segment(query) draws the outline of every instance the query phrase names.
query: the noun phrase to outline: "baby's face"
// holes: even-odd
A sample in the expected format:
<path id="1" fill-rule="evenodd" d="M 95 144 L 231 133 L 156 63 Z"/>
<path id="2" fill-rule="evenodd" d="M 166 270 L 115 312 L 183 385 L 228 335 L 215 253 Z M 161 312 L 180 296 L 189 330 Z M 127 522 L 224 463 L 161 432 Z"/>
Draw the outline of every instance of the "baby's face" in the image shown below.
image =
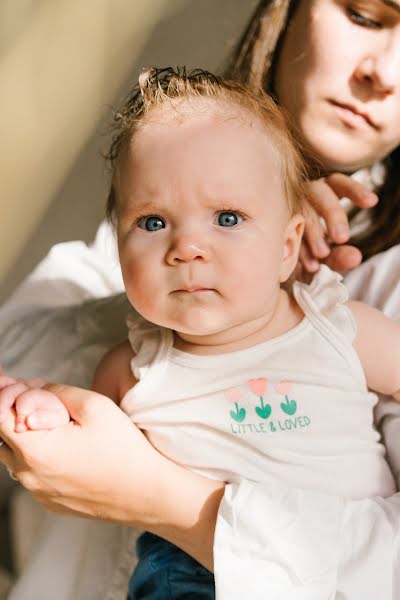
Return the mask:
<path id="1" fill-rule="evenodd" d="M 121 162 L 117 185 L 119 202 L 118 237 L 120 260 L 127 294 L 133 306 L 148 320 L 175 330 L 184 338 L 196 342 L 221 334 L 230 340 L 246 333 L 247 328 L 274 311 L 280 283 L 288 274 L 284 275 L 286 258 L 293 250 L 293 240 L 287 241 L 289 214 L 282 178 L 279 157 L 266 132 L 255 119 L 252 125 L 248 120 L 204 113 L 188 115 L 179 121 L 174 117 L 159 119 L 155 117 L 136 133 Z"/>

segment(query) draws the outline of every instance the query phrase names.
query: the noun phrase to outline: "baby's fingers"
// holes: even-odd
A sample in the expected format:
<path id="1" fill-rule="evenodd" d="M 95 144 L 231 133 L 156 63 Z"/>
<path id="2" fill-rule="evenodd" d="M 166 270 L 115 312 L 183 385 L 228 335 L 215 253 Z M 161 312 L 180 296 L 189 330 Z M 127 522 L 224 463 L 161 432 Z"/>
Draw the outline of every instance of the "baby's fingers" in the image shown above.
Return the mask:
<path id="1" fill-rule="evenodd" d="M 54 428 L 63 426 L 69 423 L 70 417 L 64 406 L 64 410 L 38 410 L 31 414 L 26 417 L 26 424 L 29 429 L 34 430 L 54 429 Z"/>
<path id="2" fill-rule="evenodd" d="M 31 389 L 24 392 L 18 397 L 15 403 L 16 413 L 16 425 L 15 430 L 20 432 L 25 431 L 28 426 L 31 429 L 48 429 L 68 423 L 70 419 L 68 412 L 63 403 L 55 395 L 48 391 L 40 389 Z"/>
<path id="3" fill-rule="evenodd" d="M 0 423 L 4 421 L 10 409 L 15 403 L 20 394 L 27 390 L 27 386 L 22 382 L 16 382 L 6 386 L 0 390 Z"/>

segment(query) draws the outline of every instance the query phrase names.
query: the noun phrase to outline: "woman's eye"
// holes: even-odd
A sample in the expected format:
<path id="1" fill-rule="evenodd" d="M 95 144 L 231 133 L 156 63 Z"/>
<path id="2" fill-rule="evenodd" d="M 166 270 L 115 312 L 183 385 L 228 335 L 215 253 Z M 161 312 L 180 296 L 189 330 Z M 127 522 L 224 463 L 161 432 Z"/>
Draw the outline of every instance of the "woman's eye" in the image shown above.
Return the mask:
<path id="1" fill-rule="evenodd" d="M 217 224 L 222 227 L 233 227 L 237 225 L 243 221 L 243 217 L 236 212 L 230 211 L 223 211 L 218 214 L 217 219 Z"/>
<path id="2" fill-rule="evenodd" d="M 377 21 L 367 17 L 352 9 L 348 9 L 349 16 L 352 21 L 358 25 L 365 27 L 373 28 L 378 29 L 382 27 L 381 23 Z"/>
<path id="3" fill-rule="evenodd" d="M 147 231 L 157 231 L 162 229 L 166 226 L 165 222 L 161 217 L 157 216 L 150 216 L 148 217 L 144 217 L 139 220 L 137 224 L 139 228 L 141 228 Z"/>

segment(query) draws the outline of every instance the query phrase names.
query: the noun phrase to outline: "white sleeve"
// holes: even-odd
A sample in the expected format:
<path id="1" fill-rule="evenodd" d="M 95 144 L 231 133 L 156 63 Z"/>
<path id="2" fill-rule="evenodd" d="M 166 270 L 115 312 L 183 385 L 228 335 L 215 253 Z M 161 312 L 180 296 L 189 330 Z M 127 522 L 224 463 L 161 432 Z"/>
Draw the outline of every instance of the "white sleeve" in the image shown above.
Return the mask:
<path id="1" fill-rule="evenodd" d="M 268 598 L 291 600 L 352 600 L 359 598 L 370 600 L 396 598 L 400 597 L 400 556 L 399 549 L 400 493 L 387 500 L 381 498 L 351 501 L 310 491 L 290 488 L 278 483 L 266 485 L 243 481 L 228 485 L 220 507 L 215 534 L 214 561 L 217 600 L 264 600 Z"/>
<path id="2" fill-rule="evenodd" d="M 48 307 L 76 304 L 92 298 L 103 297 L 121 292 L 124 288 L 118 258 L 115 236 L 108 222 L 103 222 L 98 229 L 95 239 L 92 244 L 88 245 L 81 241 L 64 242 L 53 246 L 47 255 L 23 281 L 1 309 L 0 320 L 12 313 L 14 317 L 18 314 L 24 315 L 34 307 Z"/>
<path id="3" fill-rule="evenodd" d="M 0 363 L 6 373 L 18 377 L 41 377 L 51 381 L 62 382 L 83 387 L 90 387 L 95 369 L 100 360 L 110 348 L 127 338 L 126 317 L 133 310 L 123 293 L 111 297 L 89 300 L 78 305 L 51 307 L 31 307 L 30 310 L 21 311 L 21 306 L 17 304 L 14 315 L 10 305 L 9 318 L 4 318 L 4 312 L 0 310 Z"/>
<path id="4" fill-rule="evenodd" d="M 122 294 L 114 295 L 124 290 L 119 266 L 114 235 L 107 223 L 102 223 L 93 244 L 89 246 L 82 242 L 68 242 L 54 246 L 46 257 L 23 282 L 0 309 L 0 363 L 6 372 L 12 375 L 24 377 L 40 377 L 86 387 L 91 381 L 95 367 L 102 356 L 112 345 L 124 339 L 127 335 L 125 321 L 130 307 Z"/>

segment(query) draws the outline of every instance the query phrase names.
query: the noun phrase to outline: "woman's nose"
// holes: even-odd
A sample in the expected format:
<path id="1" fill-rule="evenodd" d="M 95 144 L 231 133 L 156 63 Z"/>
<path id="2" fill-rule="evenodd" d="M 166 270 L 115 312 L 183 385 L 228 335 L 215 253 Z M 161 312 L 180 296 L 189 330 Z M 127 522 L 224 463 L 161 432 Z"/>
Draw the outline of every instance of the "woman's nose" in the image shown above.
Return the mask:
<path id="1" fill-rule="evenodd" d="M 386 47 L 380 48 L 372 52 L 361 60 L 356 73 L 356 76 L 359 81 L 369 82 L 376 93 L 384 96 L 392 94 L 400 88 L 400 36 L 394 41 L 386 45 Z"/>
<path id="2" fill-rule="evenodd" d="M 176 234 L 172 240 L 166 256 L 167 263 L 171 265 L 195 261 L 208 261 L 210 252 L 205 239 L 198 234 L 186 234 L 182 235 Z"/>

